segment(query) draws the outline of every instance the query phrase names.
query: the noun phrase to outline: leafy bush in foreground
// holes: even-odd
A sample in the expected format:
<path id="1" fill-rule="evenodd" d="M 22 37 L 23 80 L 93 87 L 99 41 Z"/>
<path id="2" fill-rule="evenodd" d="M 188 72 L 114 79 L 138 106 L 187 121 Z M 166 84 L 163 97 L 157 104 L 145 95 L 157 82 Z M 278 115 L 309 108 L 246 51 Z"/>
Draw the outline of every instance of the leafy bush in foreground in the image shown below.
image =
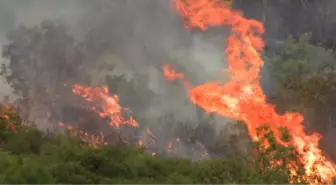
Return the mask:
<path id="1" fill-rule="evenodd" d="M 74 137 L 69 132 L 59 135 L 50 135 L 42 133 L 33 127 L 29 127 L 18 124 L 16 130 L 8 132 L 8 128 L 4 127 L 0 130 L 1 136 L 3 134 L 0 155 L 0 183 L 89 183 L 208 183 L 289 183 L 289 171 L 286 166 L 278 165 L 274 165 L 272 161 L 286 160 L 290 158 L 300 166 L 293 149 L 278 145 L 274 141 L 274 136 L 267 126 L 260 128 L 260 133 L 265 137 L 261 137 L 261 143 L 267 140 L 271 146 L 267 149 L 259 143 L 255 143 L 255 154 L 249 158 L 238 158 L 224 159 L 220 158 L 204 160 L 196 162 L 186 159 L 167 158 L 162 156 L 153 156 L 145 152 L 144 148 L 135 148 L 128 146 L 103 146 L 99 148 L 93 148 Z M 14 120 L 4 115 L 0 118 L 8 123 Z M 299 176 L 297 182 L 304 182 Z"/>

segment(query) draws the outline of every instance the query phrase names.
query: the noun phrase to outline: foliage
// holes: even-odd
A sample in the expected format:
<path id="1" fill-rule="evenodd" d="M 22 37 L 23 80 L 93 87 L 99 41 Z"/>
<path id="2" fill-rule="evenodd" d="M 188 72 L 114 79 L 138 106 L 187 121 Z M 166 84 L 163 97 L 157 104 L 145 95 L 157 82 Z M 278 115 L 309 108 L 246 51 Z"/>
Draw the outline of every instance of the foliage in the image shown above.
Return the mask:
<path id="1" fill-rule="evenodd" d="M 0 155 L 0 183 L 101 183 L 288 183 L 288 170 L 285 168 L 271 167 L 270 162 L 276 158 L 268 154 L 266 150 L 262 151 L 260 143 L 256 143 L 256 148 L 260 153 L 252 158 L 239 158 L 225 159 L 219 158 L 193 162 L 187 159 L 167 158 L 160 155 L 156 156 L 146 153 L 144 148 L 134 148 L 126 145 L 116 146 L 103 146 L 99 148 L 93 148 L 73 136 L 68 132 L 64 134 L 56 135 L 45 134 L 30 126 L 18 125 L 15 131 L 7 132 L 3 126 L 0 132 L 6 132 L 2 140 Z M 283 147 L 280 154 L 277 158 L 286 158 L 291 152 L 287 153 L 287 148 Z M 6 119 L 7 123 L 14 121 L 20 122 L 12 118 Z M 263 160 L 263 166 L 258 165 L 261 159 Z M 7 112 L 1 116 L 6 118 Z M 272 142 L 271 138 L 267 139 Z"/>
<path id="2" fill-rule="evenodd" d="M 40 26 L 31 27 L 21 26 L 8 33 L 7 37 L 10 42 L 3 47 L 2 57 L 11 61 L 6 72 L 1 72 L 8 82 L 18 95 L 25 97 L 31 96 L 28 91 L 37 91 L 32 94 L 38 94 L 41 90 L 41 86 L 46 86 L 50 84 L 54 88 L 58 88 L 66 82 L 65 80 L 74 77 L 77 73 L 78 69 L 75 68 L 83 61 L 83 48 L 73 37 L 68 34 L 67 29 L 63 24 L 47 20 L 42 22 Z M 51 73 L 51 70 L 58 72 Z M 26 66 L 23 69 L 22 66 Z"/>
<path id="3" fill-rule="evenodd" d="M 231 158 L 215 158 L 195 162 L 187 159 L 168 158 L 159 155 L 153 156 L 146 152 L 144 148 L 136 148 L 124 145 L 118 146 L 103 146 L 99 148 L 93 148 L 76 138 L 70 133 L 52 135 L 40 132 L 35 128 L 22 125 L 15 112 L 10 111 L 5 113 L 1 111 L 0 124 L 0 150 L 0 183 L 137 183 L 209 183 L 214 184 L 231 183 L 235 184 L 242 183 L 305 183 L 302 166 L 293 147 L 276 143 L 273 133 L 267 126 L 259 127 L 259 142 L 254 143 L 254 153 L 247 157 L 238 156 Z M 73 78 L 80 73 L 76 67 L 82 62 L 85 53 L 81 45 L 77 44 L 73 38 L 67 35 L 63 27 L 49 22 L 43 22 L 39 28 L 29 28 L 23 27 L 11 33 L 8 38 L 13 42 L 6 46 L 3 55 L 11 60 L 10 67 L 12 73 L 6 78 L 18 93 L 25 97 L 30 95 L 37 96 L 40 100 L 41 87 L 47 84 L 56 89 L 62 89 L 64 84 L 57 82 L 65 82 L 69 78 Z M 266 59 L 269 64 L 271 71 L 279 85 L 272 101 L 285 111 L 293 109 L 299 111 L 308 106 L 318 109 L 333 107 L 332 95 L 335 91 L 336 76 L 333 69 L 335 59 L 333 52 L 320 47 L 309 44 L 309 35 L 304 35 L 297 41 L 290 38 L 278 52 L 267 55 Z M 140 77 L 128 81 L 124 76 L 118 77 L 107 77 L 106 81 L 114 93 L 121 94 L 121 103 L 126 106 L 130 106 L 132 110 L 139 111 L 151 103 L 146 99 L 140 99 L 136 96 L 132 96 L 135 91 L 145 94 L 154 99 L 154 93 L 148 89 Z M 189 131 L 188 136 L 203 135 L 215 132 L 201 125 L 199 129 Z M 288 164 L 296 166 L 297 175 L 291 176 Z M 290 143 L 291 137 L 283 130 L 283 142 Z M 214 151 L 222 147 L 220 142 L 213 145 Z M 55 77 L 50 72 L 54 67 L 59 70 Z M 177 120 L 171 120 L 172 124 L 168 124 L 172 129 Z M 35 75 L 30 75 L 29 70 L 37 70 Z M 203 134 L 192 133 L 200 130 Z M 188 127 L 179 131 L 188 131 Z M 22 66 L 30 67 L 27 71 Z M 321 113 L 320 117 L 328 117 Z M 30 88 L 35 90 L 29 93 Z M 49 51 L 57 51 L 56 54 Z"/>
<path id="4" fill-rule="evenodd" d="M 268 72 L 273 75 L 274 79 L 273 84 L 277 84 L 276 92 L 269 95 L 271 103 L 275 104 L 278 112 L 295 111 L 302 113 L 305 118 L 304 124 L 307 132 L 317 132 L 323 136 L 320 142 L 320 146 L 328 156 L 334 160 L 336 159 L 336 150 L 332 146 L 335 139 L 335 130 L 336 108 L 336 104 L 334 96 L 336 92 L 336 78 L 335 67 L 336 63 L 335 52 L 309 43 L 310 35 L 305 33 L 298 41 L 290 38 L 273 54 L 267 54 L 266 63 Z"/>
<path id="5" fill-rule="evenodd" d="M 156 95 L 152 90 L 148 88 L 147 79 L 145 76 L 141 75 L 138 74 L 136 77 L 129 80 L 124 76 L 106 76 L 106 82 L 110 88 L 108 88 L 112 91 L 109 93 L 114 94 L 123 94 L 120 98 L 120 100 L 121 106 L 130 108 L 132 111 L 136 112 L 140 112 L 148 109 L 148 108 L 153 101 L 155 101 L 155 97 Z"/>
<path id="6" fill-rule="evenodd" d="M 8 43 L 3 46 L 3 58 L 8 59 L 9 64 L 2 74 L 13 89 L 15 94 L 19 96 L 20 116 L 24 121 L 36 121 L 39 125 L 43 120 L 48 119 L 48 123 L 55 125 L 59 123 L 69 124 L 91 133 L 98 133 L 102 130 L 108 138 L 116 136 L 115 132 L 106 129 L 106 121 L 87 108 L 92 104 L 83 101 L 80 97 L 76 97 L 71 90 L 71 85 L 78 83 L 93 86 L 100 85 L 107 75 L 105 83 L 109 86 L 110 93 L 119 95 L 121 106 L 130 109 L 131 113 L 140 124 L 140 129 L 131 129 L 127 128 L 121 132 L 127 141 L 136 142 L 142 136 L 145 129 L 160 130 L 154 131 L 154 135 L 163 136 L 165 144 L 178 137 L 188 145 L 188 150 L 192 149 L 195 142 L 187 143 L 189 135 L 199 141 L 204 145 L 208 144 L 208 148 L 215 153 L 232 153 L 231 145 L 223 147 L 221 151 L 216 150 L 217 146 L 210 146 L 215 143 L 223 144 L 224 139 L 213 142 L 215 128 L 211 128 L 211 132 L 205 133 L 210 130 L 208 120 L 203 121 L 204 114 L 202 110 L 198 110 L 197 117 L 184 122 L 189 122 L 189 127 L 197 126 L 195 133 L 189 134 L 187 139 L 183 134 L 186 129 L 174 120 L 174 127 L 169 120 L 164 120 L 157 124 L 156 116 L 164 118 L 168 113 L 181 114 L 187 114 L 183 111 L 176 110 L 176 104 L 186 106 L 193 113 L 194 107 L 185 96 L 185 89 L 178 84 L 174 87 L 170 84 L 157 86 L 156 83 L 147 84 L 153 82 L 152 69 L 147 70 L 152 74 L 139 74 L 142 70 L 134 70 L 131 79 L 127 79 L 128 75 L 116 77 L 116 73 L 124 73 L 123 67 L 117 68 L 125 65 L 127 72 L 131 67 L 133 62 L 146 61 L 145 66 L 152 66 L 162 69 L 158 62 L 162 60 L 163 54 L 147 47 L 140 47 L 136 49 L 146 48 L 146 52 L 141 54 L 145 59 L 135 58 L 129 58 L 120 54 L 127 50 L 126 56 L 136 56 L 129 53 L 131 48 L 121 45 L 128 44 L 122 40 L 132 38 L 122 36 L 120 41 L 106 39 L 117 37 L 115 31 L 117 27 L 114 23 L 110 31 L 103 29 L 105 33 L 114 32 L 102 41 L 96 38 L 84 38 L 80 41 L 70 33 L 65 25 L 57 21 L 46 20 L 35 26 L 19 26 L 8 33 Z M 167 145 L 159 143 L 159 150 L 165 151 Z M 101 38 L 100 26 L 93 31 Z M 196 71 L 200 71 L 200 66 L 193 64 Z M 184 58 L 174 63 L 185 63 Z M 156 85 L 155 92 L 148 87 Z M 169 106 L 164 100 L 169 100 L 173 106 Z M 134 38 L 130 44 L 134 46 Z M 176 132 L 180 132 L 179 136 L 175 136 Z M 163 76 L 161 82 L 166 82 Z M 127 134 L 134 131 L 138 133 Z M 202 121 L 202 126 L 198 126 Z M 130 113 L 126 110 L 125 114 Z"/>
<path id="7" fill-rule="evenodd" d="M 320 73 L 319 68 L 324 67 L 330 67 L 331 64 L 335 64 L 335 60 L 333 51 L 324 48 L 319 46 L 313 45 L 309 43 L 311 36 L 308 32 L 296 40 L 290 37 L 277 49 L 279 50 L 272 53 L 268 53 L 266 57 L 266 61 L 270 69 L 272 76 L 282 85 L 286 85 L 288 78 L 303 78 L 315 74 Z"/>

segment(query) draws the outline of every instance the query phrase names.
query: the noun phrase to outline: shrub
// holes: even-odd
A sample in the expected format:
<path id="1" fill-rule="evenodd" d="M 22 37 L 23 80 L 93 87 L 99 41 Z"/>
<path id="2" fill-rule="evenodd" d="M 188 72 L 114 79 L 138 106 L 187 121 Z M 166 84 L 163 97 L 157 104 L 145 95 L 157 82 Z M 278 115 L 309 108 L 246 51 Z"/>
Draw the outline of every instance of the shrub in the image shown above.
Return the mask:
<path id="1" fill-rule="evenodd" d="M 159 155 L 153 156 L 146 152 L 144 148 L 136 148 L 129 146 L 103 146 L 99 148 L 93 148 L 68 133 L 57 135 L 47 135 L 32 127 L 23 126 L 18 123 L 17 130 L 7 133 L 4 139 L 6 142 L 1 146 L 0 157 L 0 183 L 71 183 L 75 184 L 84 183 L 120 183 L 124 184 L 133 183 L 165 183 L 169 184 L 176 183 L 209 183 L 213 184 L 232 183 L 289 183 L 289 171 L 286 165 L 278 165 L 273 165 L 272 161 L 277 160 L 282 160 L 284 164 L 286 160 L 294 161 L 299 168 L 302 166 L 298 161 L 295 150 L 291 147 L 287 147 L 275 143 L 274 136 L 267 126 L 260 127 L 260 142 L 255 143 L 254 154 L 249 157 L 223 158 L 217 158 L 198 161 L 194 162 L 188 159 L 174 158 L 169 158 Z M 289 141 L 290 137 L 284 133 L 283 141 Z M 272 144 L 268 147 L 261 145 L 266 141 Z M 1 133 L 7 128 L 2 127 Z M 295 177 L 299 183 L 300 177 Z"/>

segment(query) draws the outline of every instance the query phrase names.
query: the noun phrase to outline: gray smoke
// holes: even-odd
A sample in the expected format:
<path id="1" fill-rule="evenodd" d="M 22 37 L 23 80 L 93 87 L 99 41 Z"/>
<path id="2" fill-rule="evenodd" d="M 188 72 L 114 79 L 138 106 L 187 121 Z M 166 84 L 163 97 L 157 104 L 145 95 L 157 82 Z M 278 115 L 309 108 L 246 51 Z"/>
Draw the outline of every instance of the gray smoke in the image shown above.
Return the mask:
<path id="1" fill-rule="evenodd" d="M 40 24 L 43 20 L 48 19 L 61 19 L 66 22 L 70 25 L 73 25 L 80 20 L 86 9 L 84 0 L 82 7 L 78 0 L 70 1 L 63 0 L 57 1 L 30 0 L 23 1 L 19 0 L 15 0 L 11 1 L 1 0 L 0 3 L 0 44 L 2 45 L 7 42 L 6 38 L 6 34 L 11 30 L 21 24 L 32 26 Z M 5 81 L 1 77 L 0 81 L 1 85 L 0 97 L 9 96 L 12 101 L 18 98 L 12 92 L 12 90 Z M 1 63 L 8 65 L 8 61 L 1 59 Z"/>
<path id="2" fill-rule="evenodd" d="M 29 0 L 24 1 L 16 0 L 8 1 L 2 0 L 0 4 L 0 36 L 2 45 L 9 43 L 5 36 L 10 31 L 21 25 L 42 30 L 52 28 L 52 23 L 65 25 L 68 30 L 68 34 L 74 37 L 73 45 L 70 37 L 61 42 L 69 42 L 65 51 L 59 51 L 53 42 L 57 42 L 66 36 L 50 33 L 57 39 L 52 42 L 44 39 L 45 49 L 40 47 L 41 51 L 33 51 L 33 56 L 27 55 L 29 63 L 37 63 L 38 69 L 33 65 L 21 64 L 25 67 L 17 67 L 17 73 L 26 81 L 27 91 L 24 103 L 30 110 L 25 112 L 27 119 L 34 122 L 42 128 L 48 128 L 55 123 L 49 119 L 49 114 L 53 114 L 56 120 L 78 121 L 77 114 L 86 115 L 86 119 L 90 119 L 85 112 L 79 113 L 83 104 L 78 97 L 70 96 L 68 87 L 75 83 L 83 83 L 92 86 L 104 84 L 106 75 L 113 76 L 125 75 L 126 82 L 142 80 L 140 89 L 145 87 L 153 92 L 153 96 L 138 89 L 129 90 L 125 87 L 110 86 L 111 92 L 117 92 L 138 118 L 140 123 L 149 127 L 156 132 L 158 145 L 164 146 L 167 140 L 173 140 L 177 135 L 173 127 L 186 124 L 195 129 L 199 127 L 202 121 L 207 123 L 214 133 L 207 137 L 196 138 L 196 145 L 212 145 L 217 142 L 214 136 L 220 133 L 221 128 L 229 128 L 235 123 L 226 119 L 217 117 L 211 119 L 195 106 L 190 103 L 184 88 L 179 85 L 171 84 L 164 79 L 161 68 L 164 63 L 172 64 L 172 66 L 185 73 L 190 81 L 195 85 L 209 80 L 216 80 L 225 81 L 226 77 L 222 74 L 221 69 L 226 65 L 224 53 L 224 39 L 226 31 L 224 29 L 212 30 L 205 34 L 201 33 L 194 33 L 185 29 L 182 20 L 171 7 L 169 0 L 144 0 L 140 1 L 128 0 L 117 0 L 113 1 L 105 0 L 61 0 L 57 1 Z M 12 93 L 8 85 L 2 84 L 7 87 L 2 89 L 2 94 L 23 96 L 19 93 Z M 59 52 L 63 57 L 65 62 L 63 63 L 51 54 Z M 20 45 L 31 44 L 23 38 L 17 40 L 16 44 Z M 97 126 L 91 124 L 98 120 L 93 118 L 87 129 L 92 130 Z M 9 37 L 22 38 L 21 32 L 17 32 Z M 195 150 L 195 146 L 188 147 L 183 145 L 184 151 Z M 224 134 L 224 138 L 229 138 L 229 134 Z M 168 120 L 167 116 L 174 116 Z M 125 131 L 122 135 L 130 133 Z M 41 30 L 40 34 L 45 34 Z M 36 45 L 32 45 L 28 50 Z M 75 106 L 77 110 L 73 110 Z"/>

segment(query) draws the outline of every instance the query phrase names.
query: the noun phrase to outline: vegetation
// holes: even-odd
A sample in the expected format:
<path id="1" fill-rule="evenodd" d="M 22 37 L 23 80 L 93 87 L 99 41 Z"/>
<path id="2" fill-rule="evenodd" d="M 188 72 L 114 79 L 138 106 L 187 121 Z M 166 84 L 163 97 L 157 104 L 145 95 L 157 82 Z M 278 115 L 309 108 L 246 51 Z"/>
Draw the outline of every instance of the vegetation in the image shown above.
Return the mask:
<path id="1" fill-rule="evenodd" d="M 305 125 L 308 133 L 313 131 L 322 134 L 321 146 L 335 161 L 336 151 L 330 145 L 335 138 L 334 134 L 335 130 L 335 100 L 334 95 L 336 92 L 336 75 L 335 70 L 336 60 L 334 51 L 310 44 L 311 34 L 303 34 L 298 41 L 290 38 L 278 49 L 276 53 L 268 53 L 264 60 L 268 67 L 267 71 L 272 75 L 273 82 L 277 87 L 274 92 L 269 94 L 270 102 L 274 104 L 279 112 L 294 111 L 302 113 L 305 118 Z"/>
<path id="2" fill-rule="evenodd" d="M 4 104 L 0 111 L 0 183 L 146 183 L 204 183 L 219 184 L 230 183 L 234 184 L 243 183 L 270 183 L 274 184 L 305 183 L 302 165 L 294 148 L 276 143 L 273 134 L 266 125 L 259 128 L 259 142 L 253 143 L 251 152 L 247 155 L 239 155 L 239 150 L 229 155 L 222 154 L 234 148 L 215 133 L 215 128 L 209 124 L 209 119 L 200 117 L 197 121 L 202 123 L 198 128 L 193 130 L 185 124 L 173 119 L 168 120 L 164 132 L 169 132 L 185 134 L 186 138 L 181 139 L 202 141 L 202 138 L 217 137 L 212 144 L 206 146 L 208 151 L 216 154 L 217 158 L 195 161 L 187 159 L 169 157 L 158 154 L 154 156 L 144 148 L 133 147 L 126 144 L 106 145 L 96 148 L 92 147 L 73 135 L 71 131 L 61 134 L 53 134 L 41 132 L 34 127 L 23 125 L 17 113 Z M 18 95 L 30 100 L 34 103 L 39 102 L 43 103 L 45 111 L 54 110 L 54 116 L 65 115 L 60 109 L 65 107 L 69 103 L 67 98 L 73 96 L 66 85 L 81 82 L 90 84 L 94 79 L 86 76 L 90 70 L 94 77 L 99 76 L 92 71 L 92 60 L 101 55 L 101 47 L 97 47 L 89 42 L 78 42 L 68 34 L 64 27 L 49 21 L 44 21 L 41 26 L 32 28 L 20 27 L 9 34 L 9 44 L 4 47 L 3 56 L 11 62 L 7 71 L 1 71 Z M 270 102 L 276 105 L 279 112 L 292 110 L 304 113 L 307 132 L 316 131 L 324 136 L 320 145 L 331 158 L 336 158 L 336 150 L 329 147 L 335 139 L 333 127 L 336 113 L 334 93 L 336 93 L 335 52 L 315 45 L 310 44 L 310 35 L 306 34 L 297 40 L 290 38 L 278 48 L 276 52 L 269 51 L 265 55 L 266 71 L 272 75 L 272 84 L 276 84 L 276 90 L 268 94 L 270 98 Z M 129 106 L 136 115 L 147 109 L 156 98 L 156 94 L 145 87 L 146 77 L 137 76 L 133 79 L 128 80 L 122 76 L 110 76 L 108 72 L 105 83 L 112 87 L 112 93 L 120 94 L 121 105 Z M 285 129 L 281 129 L 283 142 L 289 143 L 291 139 Z M 290 177 L 289 163 L 296 166 L 297 175 Z M 230 141 L 237 143 L 242 139 L 238 136 Z M 104 67 L 103 61 L 98 64 Z M 26 108 L 32 106 L 27 103 Z"/>
<path id="3" fill-rule="evenodd" d="M 216 183 L 289 183 L 289 169 L 282 166 L 287 159 L 295 162 L 297 166 L 302 167 L 295 155 L 295 150 L 290 147 L 287 148 L 274 142 L 274 137 L 267 126 L 263 126 L 259 131 L 261 138 L 260 142 L 255 144 L 255 151 L 254 155 L 248 158 L 235 158 L 225 159 L 221 158 L 204 160 L 196 162 L 187 159 L 169 158 L 161 156 L 154 156 L 145 152 L 145 148 L 135 148 L 127 145 L 111 146 L 111 145 L 94 148 L 72 136 L 70 131 L 64 134 L 58 135 L 53 135 L 40 132 L 35 128 L 22 125 L 13 110 L 4 107 L 1 109 L 7 109 L 0 118 L 2 125 L 0 132 L 2 141 L 0 155 L 0 162 L 1 166 L 0 173 L 0 183 L 105 183 Z M 265 148 L 261 143 L 265 143 L 264 140 L 269 142 L 271 147 Z M 295 182 L 305 182 L 298 176 Z M 285 142 L 289 141 L 290 137 L 284 137 Z M 271 161 L 281 161 L 276 165 Z"/>

